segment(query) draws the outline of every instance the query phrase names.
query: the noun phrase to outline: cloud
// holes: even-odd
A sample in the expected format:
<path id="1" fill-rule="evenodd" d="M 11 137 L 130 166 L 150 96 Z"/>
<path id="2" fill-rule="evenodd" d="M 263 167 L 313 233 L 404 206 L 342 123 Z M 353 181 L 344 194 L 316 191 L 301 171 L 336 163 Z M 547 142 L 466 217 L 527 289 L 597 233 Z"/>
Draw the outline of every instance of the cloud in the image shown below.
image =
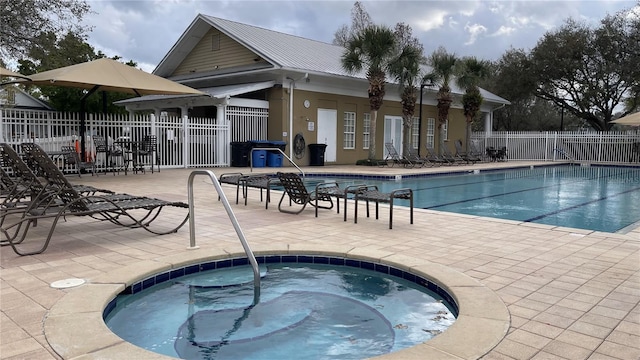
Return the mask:
<path id="1" fill-rule="evenodd" d="M 478 37 L 487 32 L 487 28 L 485 26 L 478 24 L 471 24 L 471 25 L 467 23 L 464 28 L 468 33 L 469 37 L 468 41 L 463 44 L 466 45 L 471 45 L 475 43 L 478 38 Z"/>
<path id="2" fill-rule="evenodd" d="M 501 36 L 507 35 L 505 36 L 507 36 L 512 34 L 517 31 L 517 29 L 513 27 L 503 26 L 505 25 L 501 26 L 500 27 L 498 30 L 488 36 L 494 37 Z"/>
<path id="3" fill-rule="evenodd" d="M 199 13 L 270 29 L 325 42 L 332 42 L 335 31 L 342 25 L 350 25 L 353 1 L 317 0 L 272 0 L 268 1 L 236 0 L 89 0 L 88 3 L 96 13 L 85 17 L 85 24 L 94 26 L 94 31 L 89 34 L 89 43 L 109 56 L 118 55 L 127 60 L 135 60 L 146 72 L 151 70 L 171 48 Z M 375 23 L 392 27 L 400 21 L 413 27 L 414 35 L 424 44 L 427 55 L 441 45 L 451 52 L 465 56 L 470 55 L 490 60 L 498 58 L 509 48 L 532 48 L 547 31 L 558 27 L 566 19 L 571 17 L 595 24 L 607 14 L 637 6 L 636 0 L 612 1 L 599 0 L 577 1 L 466 0 L 458 1 L 428 0 L 416 1 L 364 0 L 363 5 Z"/>
<path id="4" fill-rule="evenodd" d="M 425 32 L 442 27 L 448 14 L 446 11 L 440 10 L 436 11 L 429 12 L 428 17 L 424 18 L 417 19 L 415 24 L 418 30 L 425 31 Z"/>

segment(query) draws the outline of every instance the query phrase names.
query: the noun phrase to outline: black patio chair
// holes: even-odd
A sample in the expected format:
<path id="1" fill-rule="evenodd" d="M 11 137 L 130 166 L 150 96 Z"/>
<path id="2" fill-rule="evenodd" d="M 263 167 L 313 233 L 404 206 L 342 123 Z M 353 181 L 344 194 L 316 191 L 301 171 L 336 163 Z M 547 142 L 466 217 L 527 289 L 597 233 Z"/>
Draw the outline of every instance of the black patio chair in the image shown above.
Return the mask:
<path id="1" fill-rule="evenodd" d="M 327 209 L 332 209 L 333 207 L 332 195 L 317 190 L 326 187 L 337 186 L 334 182 L 320 184 L 316 186 L 316 190 L 311 192 L 307 190 L 301 177 L 296 173 L 288 173 L 278 172 L 277 174 L 280 184 L 285 189 L 278 205 L 278 210 L 285 213 L 298 214 L 304 210 L 307 204 L 309 204 L 315 207 L 315 213 L 317 218 L 318 208 Z M 289 198 L 290 207 L 294 203 L 302 207 L 298 210 L 287 210 L 281 207 L 286 196 L 290 197 Z M 329 203 L 329 205 L 325 206 L 320 203 L 320 201 Z"/>
<path id="2" fill-rule="evenodd" d="M 64 154 L 65 163 L 74 167 L 79 177 L 81 177 L 82 172 L 86 170 L 90 170 L 92 175 L 97 175 L 96 170 L 96 165 L 95 161 L 82 161 L 79 155 L 76 151 L 75 147 L 69 146 L 62 146 L 61 149 Z"/>
<path id="3" fill-rule="evenodd" d="M 160 161 L 159 156 L 157 149 L 158 144 L 157 141 L 157 137 L 154 135 L 146 135 L 140 143 L 137 152 L 138 159 L 141 164 L 149 164 L 151 169 L 152 173 L 154 173 L 154 165 L 156 166 L 159 173 L 160 169 L 159 165 Z M 141 161 L 145 159 L 148 161 Z"/>

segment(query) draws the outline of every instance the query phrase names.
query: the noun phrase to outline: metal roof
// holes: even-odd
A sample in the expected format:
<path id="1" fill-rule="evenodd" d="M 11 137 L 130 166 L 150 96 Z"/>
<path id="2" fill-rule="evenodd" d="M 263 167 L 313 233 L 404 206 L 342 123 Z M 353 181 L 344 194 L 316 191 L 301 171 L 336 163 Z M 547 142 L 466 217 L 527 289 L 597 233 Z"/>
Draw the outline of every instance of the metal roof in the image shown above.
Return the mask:
<path id="1" fill-rule="evenodd" d="M 277 68 L 320 75 L 347 77 L 366 79 L 365 71 L 352 75 L 342 68 L 341 58 L 344 52 L 344 47 L 288 34 L 233 21 L 200 14 L 196 18 L 174 46 L 157 67 L 154 73 L 163 76 L 169 76 L 208 30 L 213 27 L 254 52 Z M 482 94 L 486 101 L 501 104 L 510 104 L 508 101 L 481 88 Z M 452 83 L 451 87 L 454 94 L 463 94 L 464 92 Z"/>

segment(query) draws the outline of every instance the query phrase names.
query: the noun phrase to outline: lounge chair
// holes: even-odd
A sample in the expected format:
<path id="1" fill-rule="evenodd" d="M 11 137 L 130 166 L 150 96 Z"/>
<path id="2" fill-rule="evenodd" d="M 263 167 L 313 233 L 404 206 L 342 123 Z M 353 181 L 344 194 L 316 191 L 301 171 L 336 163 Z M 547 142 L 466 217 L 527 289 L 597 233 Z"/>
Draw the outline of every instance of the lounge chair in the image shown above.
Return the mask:
<path id="1" fill-rule="evenodd" d="M 472 156 L 482 159 L 479 161 L 483 162 L 488 161 L 486 153 L 480 150 L 481 148 L 479 141 L 480 140 L 472 140 L 470 144 L 469 145 L 469 150 L 468 152 L 470 156 Z"/>
<path id="2" fill-rule="evenodd" d="M 367 218 L 369 215 L 369 202 L 375 202 L 376 219 L 379 219 L 379 203 L 390 203 L 389 229 L 392 229 L 394 199 L 405 199 L 410 201 L 410 223 L 413 224 L 413 191 L 409 188 L 403 188 L 394 190 L 389 193 L 384 193 L 379 191 L 378 187 L 374 185 L 371 185 L 361 189 L 355 196 L 355 204 L 354 223 L 357 223 L 358 201 L 362 200 L 366 201 Z"/>
<path id="3" fill-rule="evenodd" d="M 417 151 L 411 147 L 406 148 L 406 154 L 407 154 L 406 158 L 412 163 L 416 166 L 424 167 L 425 166 L 432 166 L 436 164 L 434 163 L 433 163 L 427 158 L 420 157 Z"/>
<path id="4" fill-rule="evenodd" d="M 385 159 L 387 165 L 390 160 L 391 162 L 391 166 L 397 165 L 401 165 L 405 167 L 405 168 L 409 168 L 414 167 L 414 164 L 408 159 L 399 154 L 396 149 L 393 143 L 385 143 L 385 147 L 388 153 Z"/>
<path id="5" fill-rule="evenodd" d="M 448 146 L 444 146 L 442 149 L 442 158 L 449 162 L 450 164 L 455 165 L 460 165 L 464 163 L 465 163 L 465 161 L 462 157 L 452 154 L 447 147 Z"/>
<path id="6" fill-rule="evenodd" d="M 460 158 L 468 164 L 469 163 L 475 164 L 476 162 L 480 162 L 481 158 L 477 156 L 471 154 L 462 150 L 462 143 L 459 139 L 455 141 L 456 154 L 455 156 Z"/>
<path id="7" fill-rule="evenodd" d="M 21 144 L 25 157 L 31 160 L 27 164 L 20 156 L 10 145 L 4 143 L 0 145 L 0 157 L 4 166 L 11 168 L 17 179 L 20 179 L 22 185 L 26 187 L 33 186 L 37 184 L 44 186 L 48 184 L 42 184 L 38 176 L 42 177 L 46 180 L 46 174 L 44 170 L 36 160 L 31 158 L 29 150 L 33 147 L 41 148 L 33 143 L 25 143 Z M 89 185 L 73 184 L 73 188 L 82 195 L 91 195 L 100 193 L 107 194 L 113 194 L 114 192 L 108 189 L 98 188 Z M 47 161 L 49 166 L 58 168 L 51 158 L 46 158 L 41 161 Z"/>
<path id="8" fill-rule="evenodd" d="M 10 170 L 14 177 L 2 180 L 7 183 L 13 182 L 13 187 L 12 192 L 5 197 L 0 213 L 0 225 L 4 223 L 5 219 L 8 214 L 21 214 L 35 206 L 41 201 L 45 201 L 55 189 L 49 188 L 47 184 L 40 181 L 40 179 L 24 161 L 20 157 L 10 145 L 4 143 L 0 145 L 0 158 L 3 166 Z M 10 175 L 4 171 L 3 178 Z"/>
<path id="9" fill-rule="evenodd" d="M 2 201 L 0 208 L 12 207 L 14 203 L 20 202 L 29 197 L 29 188 L 23 185 L 19 178 L 10 175 L 7 170 L 14 174 L 13 170 L 10 170 L 11 166 L 4 159 L 2 152 L 2 148 L 0 146 L 0 194 Z"/>
<path id="10" fill-rule="evenodd" d="M 138 197 L 125 194 L 107 195 L 93 195 L 83 196 L 78 193 L 48 156 L 38 145 L 28 146 L 29 155 L 45 173 L 49 184 L 46 199 L 31 207 L 16 221 L 9 225 L 3 226 L 0 231 L 4 236 L 6 241 L 18 255 L 29 255 L 42 253 L 48 246 L 59 219 L 71 216 L 88 216 L 96 220 L 107 221 L 117 225 L 132 228 L 142 228 L 149 232 L 159 235 L 174 233 L 185 224 L 189 217 L 188 204 L 181 202 L 172 202 L 146 197 Z M 18 247 L 25 239 L 31 226 L 40 223 L 42 219 L 54 219 L 43 245 L 38 250 L 25 251 Z M 187 209 L 187 213 L 184 219 L 176 226 L 161 230 L 151 228 L 152 223 L 158 218 L 162 210 L 168 207 L 173 207 Z"/>
<path id="11" fill-rule="evenodd" d="M 426 145 L 425 146 L 427 153 L 427 154 L 426 158 L 431 162 L 436 164 L 445 165 L 451 165 L 454 163 L 436 154 L 435 150 L 431 147 L 430 147 Z"/>
<path id="12" fill-rule="evenodd" d="M 327 209 L 333 209 L 333 202 L 331 198 L 333 196 L 322 190 L 323 188 L 337 186 L 337 184 L 333 182 L 317 184 L 315 191 L 308 192 L 302 179 L 297 173 L 288 173 L 278 172 L 277 174 L 280 184 L 285 189 L 278 205 L 278 210 L 285 213 L 298 214 L 304 210 L 307 204 L 312 205 L 315 209 L 315 215 L 317 218 L 318 212 L 318 208 Z M 287 210 L 281 207 L 286 196 L 290 197 L 289 198 L 290 207 L 294 203 L 303 207 L 298 210 Z M 328 206 L 321 205 L 320 201 L 329 203 Z"/>

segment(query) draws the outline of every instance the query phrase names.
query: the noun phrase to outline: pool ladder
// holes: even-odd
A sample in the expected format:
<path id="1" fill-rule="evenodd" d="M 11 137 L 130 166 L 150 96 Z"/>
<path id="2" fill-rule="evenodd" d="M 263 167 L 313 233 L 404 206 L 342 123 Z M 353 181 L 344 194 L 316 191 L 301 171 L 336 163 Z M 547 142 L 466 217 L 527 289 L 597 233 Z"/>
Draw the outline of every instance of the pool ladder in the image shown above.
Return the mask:
<path id="1" fill-rule="evenodd" d="M 196 170 L 191 172 L 188 179 L 188 201 L 190 218 L 189 220 L 190 242 L 189 249 L 197 249 L 195 237 L 195 213 L 194 206 L 193 185 L 194 179 L 196 175 L 205 175 L 210 178 L 237 234 L 252 268 L 254 279 L 254 305 L 258 304 L 260 295 L 260 289 L 261 283 L 259 267 L 256 259 L 249 245 L 227 198 L 218 180 L 213 172 L 209 170 Z"/>

